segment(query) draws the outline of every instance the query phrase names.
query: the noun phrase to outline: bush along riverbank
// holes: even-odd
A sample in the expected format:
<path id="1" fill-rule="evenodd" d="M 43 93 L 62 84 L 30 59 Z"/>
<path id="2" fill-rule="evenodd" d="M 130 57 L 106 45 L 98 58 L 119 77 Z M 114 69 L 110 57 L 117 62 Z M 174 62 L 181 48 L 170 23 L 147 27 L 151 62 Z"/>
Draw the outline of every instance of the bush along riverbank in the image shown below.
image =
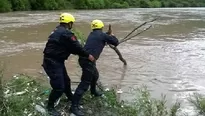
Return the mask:
<path id="1" fill-rule="evenodd" d="M 92 97 L 88 91 L 83 98 L 82 103 L 83 104 L 80 108 L 86 113 L 86 116 L 151 116 L 149 115 L 156 116 L 177 116 L 178 112 L 180 108 L 180 103 L 175 103 L 170 109 L 166 107 L 166 97 L 162 96 L 161 100 L 152 98 L 149 92 L 145 86 L 141 88 L 136 90 L 136 98 L 132 102 L 120 101 L 120 103 L 117 99 L 117 95 L 116 90 L 112 89 L 104 91 L 104 96 L 100 97 Z M 3 82 L 2 80 L 3 76 L 1 74 L 0 79 L 0 115 L 3 116 L 47 116 L 46 108 L 47 99 L 50 91 L 50 87 L 45 85 L 45 83 L 40 83 L 31 77 L 24 75 L 16 75 L 9 81 Z M 203 115 L 205 114 L 205 97 L 196 93 L 195 96 L 189 99 L 190 101 L 196 109 L 196 112 Z M 69 116 L 69 110 L 70 105 L 67 101 L 64 95 L 60 100 L 56 102 L 56 108 L 61 112 L 62 116 Z M 41 78 L 46 78 L 45 76 Z"/>
<path id="2" fill-rule="evenodd" d="M 150 8 L 169 7 L 204 7 L 205 5 L 205 1 L 203 0 L 0 0 L 0 12 L 18 11 L 37 10 L 54 10 L 73 9 L 100 9 L 119 8 Z"/>
<path id="3" fill-rule="evenodd" d="M 125 102 L 118 102 L 117 99 L 116 91 L 113 89 L 104 92 L 104 96 L 96 98 L 91 96 L 88 91 L 82 101 L 83 105 L 81 107 L 87 116 L 150 116 L 151 113 L 154 116 L 175 116 L 178 108 L 179 108 L 179 104 L 175 104 L 170 110 L 166 108 L 165 102 L 164 98 L 160 100 L 152 99 L 149 93 L 146 88 L 142 88 L 144 89 L 139 89 L 139 95 L 136 97 L 137 99 L 129 105 Z M 43 86 L 43 84 L 36 81 L 30 77 L 25 75 L 15 75 L 11 80 L 7 82 L 1 83 L 1 89 L 0 87 L 1 95 L 1 103 L 0 110 L 1 116 L 18 116 L 22 115 L 33 116 L 38 116 L 47 115 L 45 108 L 46 103 L 48 95 L 50 91 L 49 87 Z M 69 115 L 69 110 L 70 104 L 66 101 L 65 97 L 62 97 L 56 108 L 65 116 Z"/>

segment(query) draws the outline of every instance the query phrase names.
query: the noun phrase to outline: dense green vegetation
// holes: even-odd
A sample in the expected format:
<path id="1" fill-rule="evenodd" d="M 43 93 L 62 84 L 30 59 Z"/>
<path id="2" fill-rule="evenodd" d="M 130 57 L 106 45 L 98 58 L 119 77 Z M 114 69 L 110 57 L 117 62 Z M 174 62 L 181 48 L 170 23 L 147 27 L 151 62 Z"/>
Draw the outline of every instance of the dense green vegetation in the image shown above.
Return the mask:
<path id="1" fill-rule="evenodd" d="M 82 101 L 83 105 L 83 110 L 86 114 L 86 116 L 145 116 L 176 116 L 180 108 L 180 104 L 177 102 L 170 108 L 166 107 L 166 99 L 163 95 L 161 99 L 156 99 L 152 98 L 149 92 L 146 87 L 142 87 L 133 92 L 137 92 L 136 98 L 131 103 L 123 102 L 118 102 L 116 91 L 112 89 L 108 91 L 104 91 L 104 97 L 94 98 L 96 97 L 91 97 L 89 92 L 87 92 Z M 45 109 L 47 103 L 47 99 L 50 91 L 50 88 L 47 83 L 46 77 L 44 78 L 42 77 L 41 83 L 37 82 L 34 78 L 24 75 L 18 75 L 14 76 L 11 80 L 7 81 L 2 81 L 3 76 L 0 70 L 0 116 L 24 116 L 22 115 L 31 116 L 47 116 L 47 113 Z M 196 110 L 193 111 L 199 114 L 196 115 L 205 115 L 205 97 L 199 94 L 195 94 L 194 96 L 191 96 L 189 100 Z M 66 97 L 62 96 L 60 101 L 56 108 L 64 115 L 69 115 L 69 108 L 71 104 L 66 101 Z M 188 114 L 184 116 L 189 116 Z M 186 112 L 183 113 L 186 114 Z"/>
<path id="2" fill-rule="evenodd" d="M 45 109 L 47 100 L 50 90 L 48 86 L 42 86 L 43 84 L 36 81 L 32 78 L 25 75 L 17 75 L 9 81 L 2 83 L 1 79 L 3 75 L 0 75 L 0 104 L 0 116 L 46 116 L 47 114 Z M 165 104 L 166 102 L 163 96 L 162 100 L 152 99 L 150 94 L 146 88 L 137 90 L 139 93 L 136 100 L 132 104 L 128 105 L 124 102 L 118 102 L 117 99 L 116 91 L 113 89 L 109 91 L 104 92 L 104 97 L 94 98 L 96 97 L 91 97 L 89 92 L 87 92 L 82 101 L 83 105 L 83 109 L 87 116 L 139 116 L 137 115 L 150 116 L 151 113 L 154 116 L 175 116 L 180 106 L 178 103 L 174 104 L 171 109 L 167 108 Z M 66 100 L 65 96 L 62 96 L 59 103 L 56 107 L 61 113 L 65 115 L 69 115 L 69 106 L 71 105 Z"/>
<path id="3" fill-rule="evenodd" d="M 205 0 L 0 0 L 0 12 L 16 11 L 35 10 L 58 10 L 75 8 L 78 9 L 96 9 L 115 8 L 126 8 L 133 7 L 142 8 L 146 8 L 169 7 L 204 7 L 205 5 Z"/>

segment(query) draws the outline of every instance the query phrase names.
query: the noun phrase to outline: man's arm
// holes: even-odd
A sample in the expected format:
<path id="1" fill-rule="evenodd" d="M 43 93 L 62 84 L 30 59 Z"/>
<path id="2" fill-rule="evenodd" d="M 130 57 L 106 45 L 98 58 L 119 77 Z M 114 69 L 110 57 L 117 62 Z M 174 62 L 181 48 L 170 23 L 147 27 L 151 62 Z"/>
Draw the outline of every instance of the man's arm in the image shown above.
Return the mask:
<path id="1" fill-rule="evenodd" d="M 118 39 L 113 35 L 110 35 L 104 34 L 105 40 L 108 44 L 113 44 L 111 45 L 117 46 L 119 43 Z"/>
<path id="2" fill-rule="evenodd" d="M 85 51 L 79 42 L 76 37 L 73 33 L 66 33 L 62 35 L 60 39 L 60 42 L 66 46 L 69 50 L 71 53 L 76 55 L 76 54 L 80 56 L 88 58 L 89 54 Z"/>
<path id="3" fill-rule="evenodd" d="M 60 40 L 60 42 L 64 44 L 69 50 L 72 54 L 76 54 L 80 56 L 88 58 L 90 61 L 95 61 L 95 58 L 91 55 L 85 51 L 79 42 L 76 37 L 73 33 L 65 33 L 67 34 L 63 34 Z"/>

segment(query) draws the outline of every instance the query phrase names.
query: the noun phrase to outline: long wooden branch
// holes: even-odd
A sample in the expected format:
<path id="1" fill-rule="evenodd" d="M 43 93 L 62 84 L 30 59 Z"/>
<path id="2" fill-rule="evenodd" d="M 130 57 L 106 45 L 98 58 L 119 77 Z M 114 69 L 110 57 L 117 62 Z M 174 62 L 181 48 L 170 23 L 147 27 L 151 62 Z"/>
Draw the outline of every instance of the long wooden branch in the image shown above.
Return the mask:
<path id="1" fill-rule="evenodd" d="M 124 65 L 127 65 L 127 63 L 125 59 L 123 57 L 121 53 L 118 49 L 117 47 L 110 45 L 108 46 L 113 49 L 117 54 L 118 55 L 120 60 L 122 61 Z"/>
<path id="2" fill-rule="evenodd" d="M 122 39 L 123 41 L 125 39 L 138 29 L 143 26 L 147 24 L 148 23 L 154 22 L 154 21 L 158 19 L 159 18 L 157 18 L 153 19 L 153 20 L 142 23 L 142 24 L 135 28 Z"/>
<path id="3" fill-rule="evenodd" d="M 123 57 L 121 53 L 118 49 L 118 48 L 114 46 L 109 44 L 109 47 L 113 49 L 117 54 L 118 55 L 120 60 L 122 61 L 124 65 L 127 65 L 127 63 L 125 59 Z M 111 25 L 109 23 L 109 28 L 107 34 L 111 35 L 112 33 Z"/>
<path id="4" fill-rule="evenodd" d="M 137 36 L 151 28 L 151 26 L 150 26 L 142 31 L 128 38 L 128 36 L 129 36 L 138 29 L 143 26 L 147 24 L 148 23 L 153 22 L 158 19 L 156 18 L 150 21 L 145 22 L 140 25 L 134 29 L 123 38 L 119 43 L 120 44 L 126 41 L 131 39 L 136 36 Z M 118 48 L 112 45 L 109 45 L 109 47 L 113 49 L 117 54 L 118 55 L 120 60 L 122 61 L 124 65 L 127 65 L 127 63 L 125 59 L 123 57 L 121 53 Z M 107 33 L 110 35 L 112 32 L 111 26 L 109 23 L 109 28 Z"/>
<path id="5" fill-rule="evenodd" d="M 96 84 L 98 88 L 102 91 L 104 91 L 103 87 L 101 83 L 101 82 L 98 81 Z M 70 83 L 75 84 L 79 84 L 81 82 L 79 81 L 73 81 Z M 78 76 L 79 76 L 79 75 L 78 74 Z"/>
<path id="6" fill-rule="evenodd" d="M 118 43 L 120 44 L 129 40 L 135 37 L 148 30 L 153 26 L 151 24 L 150 26 L 141 31 L 134 35 L 128 38 L 124 39 L 123 39 Z"/>

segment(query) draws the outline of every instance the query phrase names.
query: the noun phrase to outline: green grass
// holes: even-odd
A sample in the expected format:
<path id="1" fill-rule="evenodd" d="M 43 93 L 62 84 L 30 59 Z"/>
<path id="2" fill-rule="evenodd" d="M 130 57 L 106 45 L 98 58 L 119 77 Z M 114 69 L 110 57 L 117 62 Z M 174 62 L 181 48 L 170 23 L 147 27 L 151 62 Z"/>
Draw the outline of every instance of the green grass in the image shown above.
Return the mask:
<path id="1" fill-rule="evenodd" d="M 81 44 L 83 47 L 85 45 L 86 39 L 86 38 L 83 33 L 76 29 L 72 29 L 73 34 L 74 33 L 78 40 Z"/>
<path id="2" fill-rule="evenodd" d="M 42 94 L 45 90 L 47 88 L 43 87 L 40 83 L 38 83 L 30 77 L 28 76 L 22 75 L 20 75 L 15 78 L 14 78 L 3 85 L 1 84 L 3 86 L 1 89 L 1 91 L 3 91 L 1 95 L 3 95 L 4 96 L 0 96 L 3 98 L 2 103 L 5 105 L 1 106 L 2 115 L 1 116 L 19 116 L 24 114 L 25 115 L 37 115 L 39 114 L 35 111 L 34 107 L 36 104 L 41 102 L 47 98 L 47 96 Z M 21 95 L 16 95 L 19 94 Z"/>
<path id="3" fill-rule="evenodd" d="M 86 114 L 86 116 L 149 116 L 152 114 L 151 116 L 175 116 L 180 106 L 175 104 L 170 110 L 166 106 L 166 101 L 164 95 L 161 100 L 157 100 L 153 98 L 151 98 L 150 94 L 146 88 L 147 87 L 143 87 L 135 91 L 138 93 L 135 100 L 134 100 L 133 104 L 129 104 L 129 106 L 127 102 L 118 102 L 116 92 L 114 89 L 104 92 L 104 96 L 96 98 L 95 97 L 91 97 L 89 92 L 86 93 L 82 100 L 83 104 L 83 110 Z M 38 105 L 45 107 L 48 96 L 48 91 L 49 93 L 50 88 L 46 86 L 42 83 L 37 82 L 30 77 L 25 75 L 19 75 L 7 82 L 1 83 L 0 89 L 1 95 L 1 101 L 0 101 L 2 105 L 0 106 L 1 116 L 17 116 L 24 115 L 28 116 L 30 113 L 30 116 L 41 116 L 41 113 L 35 110 L 35 106 Z M 69 115 L 69 110 L 70 104 L 67 103 L 64 96 L 61 99 L 59 104 L 56 108 L 63 114 Z M 19 92 L 26 92 L 19 95 L 14 94 Z"/>
<path id="4" fill-rule="evenodd" d="M 202 94 L 195 93 L 194 95 L 189 98 L 190 103 L 193 105 L 199 115 L 203 115 L 204 116 L 205 114 L 205 96 L 201 95 Z"/>

